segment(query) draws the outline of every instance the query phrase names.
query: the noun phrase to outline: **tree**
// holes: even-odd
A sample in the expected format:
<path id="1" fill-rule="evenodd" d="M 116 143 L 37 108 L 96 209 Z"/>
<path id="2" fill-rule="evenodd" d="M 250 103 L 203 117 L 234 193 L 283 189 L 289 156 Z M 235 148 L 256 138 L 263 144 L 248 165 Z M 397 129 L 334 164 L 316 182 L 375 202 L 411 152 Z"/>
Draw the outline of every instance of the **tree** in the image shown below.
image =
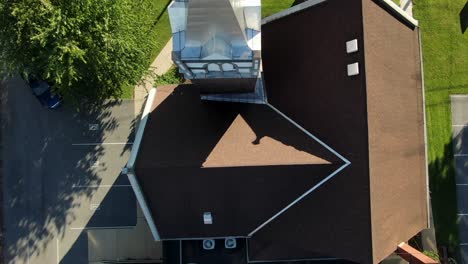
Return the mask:
<path id="1" fill-rule="evenodd" d="M 105 99 L 121 95 L 123 87 L 136 84 L 147 70 L 149 63 L 149 57 L 156 44 L 155 40 L 148 37 L 153 15 L 150 11 L 153 0 L 82 0 L 78 1 L 64 0 L 3 0 L 0 4 L 0 59 L 3 65 L 3 69 L 9 73 L 20 73 L 24 76 L 32 76 L 47 80 L 52 84 L 54 89 L 64 96 L 77 102 L 85 100 L 92 102 L 99 102 Z"/>

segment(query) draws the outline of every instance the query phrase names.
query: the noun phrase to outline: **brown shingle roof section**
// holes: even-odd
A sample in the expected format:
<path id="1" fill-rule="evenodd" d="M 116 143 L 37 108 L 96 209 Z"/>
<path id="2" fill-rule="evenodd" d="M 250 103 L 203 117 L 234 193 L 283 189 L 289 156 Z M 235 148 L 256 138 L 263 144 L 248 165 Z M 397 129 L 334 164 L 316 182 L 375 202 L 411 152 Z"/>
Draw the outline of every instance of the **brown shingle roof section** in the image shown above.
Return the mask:
<path id="1" fill-rule="evenodd" d="M 319 255 L 352 260 L 361 263 L 370 263 L 372 259 L 368 160 L 365 73 L 361 67 L 361 74 L 350 78 L 346 73 L 347 64 L 357 62 L 363 65 L 363 51 L 347 55 L 345 42 L 352 39 L 358 39 L 359 47 L 363 47 L 361 0 L 329 0 L 323 3 L 265 25 L 262 28 L 263 69 L 269 102 L 349 160 L 351 164 L 329 181 L 261 230 L 250 241 L 250 258 L 255 260 L 305 259 Z"/>
<path id="2" fill-rule="evenodd" d="M 250 258 L 254 260 L 305 259 L 318 256 L 343 258 L 362 263 L 377 263 L 394 251 L 399 243 L 407 240 L 427 226 L 426 187 L 422 96 L 418 33 L 372 0 L 329 0 L 321 4 L 265 25 L 262 27 L 264 71 L 269 102 L 350 160 L 351 164 L 323 186 L 315 191 L 257 233 L 250 240 Z M 346 76 L 346 65 L 355 62 L 360 64 L 360 75 L 351 77 Z M 353 39 L 358 39 L 359 52 L 346 54 L 345 42 Z"/>
<path id="3" fill-rule="evenodd" d="M 418 29 L 414 28 L 402 23 L 372 0 L 363 0 L 366 74 L 367 78 L 367 100 L 368 114 L 371 206 L 374 261 L 379 261 L 393 251 L 399 243 L 408 240 L 427 226 L 427 209 L 426 168 L 424 142 L 424 125 L 419 43 Z"/>
<path id="4" fill-rule="evenodd" d="M 191 86 L 160 87 L 157 92 L 144 134 L 136 165 L 135 171 L 162 239 L 175 238 L 236 236 L 245 236 L 342 165 L 343 161 L 266 105 L 259 105 L 236 103 L 202 102 L 198 90 Z M 211 225 L 204 225 L 202 219 L 203 212 L 211 212 L 215 222 Z"/>

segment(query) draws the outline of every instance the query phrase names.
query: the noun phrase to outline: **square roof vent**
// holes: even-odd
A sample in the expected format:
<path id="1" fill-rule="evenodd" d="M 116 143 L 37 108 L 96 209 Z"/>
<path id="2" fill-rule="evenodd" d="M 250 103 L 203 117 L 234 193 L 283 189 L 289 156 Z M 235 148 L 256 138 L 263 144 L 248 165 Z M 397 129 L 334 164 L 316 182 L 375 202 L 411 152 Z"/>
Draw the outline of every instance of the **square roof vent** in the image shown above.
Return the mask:
<path id="1" fill-rule="evenodd" d="M 358 50 L 358 44 L 357 39 L 352 39 L 354 40 L 347 41 L 346 44 L 346 49 L 348 54 L 351 53 L 357 52 Z"/>
<path id="2" fill-rule="evenodd" d="M 357 61 L 356 63 L 350 64 L 347 65 L 347 72 L 348 76 L 354 76 L 359 74 L 359 65 Z"/>

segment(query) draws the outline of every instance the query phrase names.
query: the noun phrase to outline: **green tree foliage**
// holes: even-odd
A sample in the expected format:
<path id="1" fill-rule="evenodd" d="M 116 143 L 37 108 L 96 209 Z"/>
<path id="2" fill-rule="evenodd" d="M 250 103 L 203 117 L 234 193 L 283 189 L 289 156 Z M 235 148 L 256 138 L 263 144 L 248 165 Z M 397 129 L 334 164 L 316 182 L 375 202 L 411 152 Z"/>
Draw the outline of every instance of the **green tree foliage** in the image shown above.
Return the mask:
<path id="1" fill-rule="evenodd" d="M 138 82 L 147 70 L 151 53 L 155 46 L 154 34 L 149 34 L 155 14 L 151 13 L 155 0 L 3 0 L 0 4 L 0 59 L 3 64 L 3 69 L 10 73 L 20 73 L 24 75 L 42 78 L 51 82 L 54 88 L 64 96 L 77 102 L 99 102 L 105 99 L 119 96 L 122 92 L 122 87 L 134 85 Z"/>

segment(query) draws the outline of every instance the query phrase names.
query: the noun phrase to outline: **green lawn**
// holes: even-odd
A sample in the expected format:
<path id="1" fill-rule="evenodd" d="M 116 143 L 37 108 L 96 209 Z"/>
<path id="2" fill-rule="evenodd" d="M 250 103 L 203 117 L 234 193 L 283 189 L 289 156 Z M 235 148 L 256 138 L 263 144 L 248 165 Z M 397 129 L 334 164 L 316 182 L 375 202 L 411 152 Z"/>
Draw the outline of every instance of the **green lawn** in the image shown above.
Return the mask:
<path id="1" fill-rule="evenodd" d="M 462 34 L 460 14 L 466 4 L 466 0 L 415 0 L 414 14 L 420 22 L 422 35 L 424 68 L 425 74 L 426 102 L 429 150 L 429 162 L 431 193 L 437 240 L 440 246 L 448 246 L 451 252 L 455 252 L 458 242 L 456 193 L 454 176 L 453 156 L 451 142 L 451 129 L 450 94 L 468 93 L 468 33 Z M 465 22 L 468 15 L 465 13 Z"/>
<path id="2" fill-rule="evenodd" d="M 295 1 L 293 0 L 262 0 L 262 17 L 266 17 L 279 12 L 293 5 Z"/>
<path id="3" fill-rule="evenodd" d="M 154 15 L 150 21 L 148 21 L 146 30 L 148 31 L 148 40 L 156 42 L 156 47 L 148 56 L 148 67 L 154 60 L 172 36 L 167 8 L 171 1 L 172 0 L 142 0 L 152 2 L 152 9 L 148 10 L 143 8 L 138 12 L 150 12 Z M 133 98 L 133 86 L 129 86 L 122 89 L 123 90 L 122 98 Z"/>

